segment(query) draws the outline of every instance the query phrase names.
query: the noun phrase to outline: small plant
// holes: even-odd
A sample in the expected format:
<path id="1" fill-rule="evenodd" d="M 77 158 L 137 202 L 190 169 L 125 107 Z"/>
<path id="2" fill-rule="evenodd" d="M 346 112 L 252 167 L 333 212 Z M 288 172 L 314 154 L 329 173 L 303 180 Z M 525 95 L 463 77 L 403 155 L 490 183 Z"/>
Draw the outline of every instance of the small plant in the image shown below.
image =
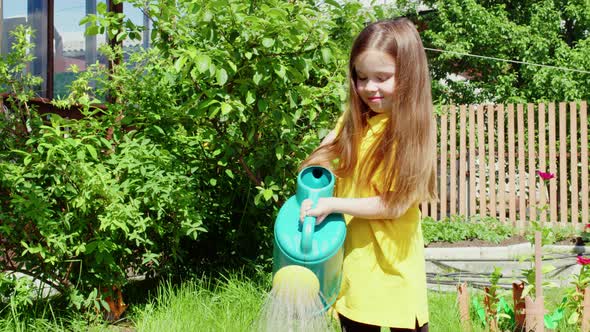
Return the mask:
<path id="1" fill-rule="evenodd" d="M 429 217 L 425 218 L 422 222 L 423 231 L 425 244 L 427 245 L 432 242 L 446 242 L 455 243 L 460 241 L 477 239 L 494 243 L 498 243 L 510 237 L 513 233 L 513 228 L 510 226 L 501 222 L 497 219 L 490 217 L 483 217 L 475 216 L 470 218 L 461 216 L 450 216 L 452 217 L 436 221 Z"/>
<path id="2" fill-rule="evenodd" d="M 560 305 L 560 307 L 571 312 L 567 319 L 567 323 L 570 325 L 576 325 L 580 323 L 582 318 L 584 292 L 590 285 L 590 258 L 582 256 L 577 256 L 577 262 L 581 267 L 580 271 L 576 278 L 572 283 L 574 287 L 568 289 L 565 297 Z"/>
<path id="3" fill-rule="evenodd" d="M 527 240 L 531 243 L 534 243 L 534 235 L 536 231 L 541 231 L 542 245 L 547 245 L 555 243 L 557 240 L 557 234 L 555 230 L 551 227 L 546 226 L 542 225 L 539 215 L 545 214 L 548 208 L 548 204 L 543 204 L 545 205 L 539 207 L 535 207 L 537 211 L 536 219 L 531 221 L 531 226 L 526 236 Z M 541 171 L 537 169 L 536 174 L 541 180 L 542 188 L 544 189 L 547 182 L 555 178 L 555 174 Z"/>
<path id="4" fill-rule="evenodd" d="M 524 269 L 523 271 L 524 281 L 526 285 L 523 291 L 522 296 L 523 298 L 530 294 L 535 294 L 535 290 L 536 286 L 535 284 L 536 278 L 535 280 L 536 275 L 534 266 L 534 262 L 534 258 L 531 258 L 531 265 L 533 265 L 530 269 Z M 542 274 L 545 275 L 557 269 L 554 266 L 546 264 L 542 266 Z M 544 279 L 542 285 L 543 289 L 550 288 L 556 288 L 559 286 L 555 283 Z"/>

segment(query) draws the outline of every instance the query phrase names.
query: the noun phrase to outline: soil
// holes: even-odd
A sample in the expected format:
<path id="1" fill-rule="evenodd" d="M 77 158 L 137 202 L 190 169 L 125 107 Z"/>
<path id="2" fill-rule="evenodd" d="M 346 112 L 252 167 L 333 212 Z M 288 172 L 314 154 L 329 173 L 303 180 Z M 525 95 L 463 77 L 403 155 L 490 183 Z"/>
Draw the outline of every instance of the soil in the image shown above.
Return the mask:
<path id="1" fill-rule="evenodd" d="M 506 239 L 499 243 L 494 243 L 481 240 L 478 239 L 461 241 L 452 243 L 448 242 L 432 242 L 425 247 L 430 248 L 443 248 L 466 247 L 497 247 L 506 246 L 523 243 L 528 243 L 527 239 L 523 236 L 513 236 L 513 237 Z M 560 241 L 555 243 L 555 245 L 585 245 L 579 237 Z"/>

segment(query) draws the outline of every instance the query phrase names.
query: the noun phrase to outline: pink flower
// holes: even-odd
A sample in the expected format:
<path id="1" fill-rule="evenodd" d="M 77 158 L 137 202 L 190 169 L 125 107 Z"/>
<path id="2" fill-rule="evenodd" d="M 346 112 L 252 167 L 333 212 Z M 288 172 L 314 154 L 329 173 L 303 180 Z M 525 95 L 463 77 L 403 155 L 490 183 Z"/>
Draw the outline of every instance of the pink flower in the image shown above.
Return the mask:
<path id="1" fill-rule="evenodd" d="M 537 170 L 536 173 L 542 180 L 547 181 L 554 178 L 556 174 L 548 172 L 543 172 L 539 170 Z"/>
<path id="2" fill-rule="evenodd" d="M 586 265 L 590 264 L 590 258 L 588 258 L 581 256 L 577 256 L 577 260 L 578 264 L 582 265 Z"/>

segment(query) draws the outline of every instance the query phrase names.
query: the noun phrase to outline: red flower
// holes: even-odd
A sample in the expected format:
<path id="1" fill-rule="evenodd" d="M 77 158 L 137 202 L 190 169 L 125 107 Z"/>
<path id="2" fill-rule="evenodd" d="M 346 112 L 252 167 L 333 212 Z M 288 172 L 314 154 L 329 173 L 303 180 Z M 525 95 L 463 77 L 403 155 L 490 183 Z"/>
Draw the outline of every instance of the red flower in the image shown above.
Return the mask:
<path id="1" fill-rule="evenodd" d="M 556 174 L 548 172 L 543 172 L 539 170 L 537 170 L 536 173 L 539 177 L 545 181 L 547 181 L 554 178 Z"/>
<path id="2" fill-rule="evenodd" d="M 590 264 L 590 258 L 588 258 L 581 256 L 577 256 L 577 260 L 578 264 L 582 265 L 586 265 Z"/>
<path id="3" fill-rule="evenodd" d="M 590 224 L 586 224 L 585 226 L 585 230 L 589 229 L 590 228 Z"/>

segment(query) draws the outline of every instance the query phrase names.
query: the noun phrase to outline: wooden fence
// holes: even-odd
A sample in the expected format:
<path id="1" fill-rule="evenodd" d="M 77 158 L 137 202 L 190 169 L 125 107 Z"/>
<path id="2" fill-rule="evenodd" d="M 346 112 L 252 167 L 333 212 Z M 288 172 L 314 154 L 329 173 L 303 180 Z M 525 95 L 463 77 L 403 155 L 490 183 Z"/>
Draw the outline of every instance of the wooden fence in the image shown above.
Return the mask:
<path id="1" fill-rule="evenodd" d="M 589 174 L 588 151 L 589 147 L 587 103 L 583 102 L 526 104 L 453 106 L 443 107 L 443 115 L 437 117 L 438 153 L 438 170 L 437 185 L 439 198 L 437 202 L 422 204 L 423 214 L 439 219 L 452 215 L 475 216 L 493 216 L 523 229 L 534 219 L 557 226 L 571 225 L 579 229 L 590 222 L 589 201 Z M 555 174 L 555 178 L 544 183 L 536 174 L 537 170 Z"/>

